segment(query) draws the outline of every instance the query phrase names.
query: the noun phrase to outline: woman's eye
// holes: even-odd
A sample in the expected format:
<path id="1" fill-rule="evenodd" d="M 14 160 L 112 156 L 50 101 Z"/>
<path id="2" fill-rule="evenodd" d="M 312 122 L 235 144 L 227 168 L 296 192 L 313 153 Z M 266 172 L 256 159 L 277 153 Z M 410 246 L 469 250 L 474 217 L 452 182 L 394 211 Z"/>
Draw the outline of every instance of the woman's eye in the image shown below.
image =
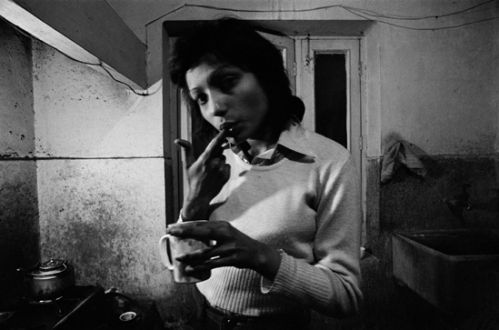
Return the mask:
<path id="1" fill-rule="evenodd" d="M 236 86 L 239 80 L 238 77 L 234 76 L 228 76 L 226 77 L 220 81 L 220 86 L 221 90 L 226 92 L 229 91 Z"/>
<path id="2" fill-rule="evenodd" d="M 207 96 L 203 94 L 198 95 L 195 99 L 195 103 L 196 102 L 200 105 L 202 105 L 206 103 L 207 101 Z"/>

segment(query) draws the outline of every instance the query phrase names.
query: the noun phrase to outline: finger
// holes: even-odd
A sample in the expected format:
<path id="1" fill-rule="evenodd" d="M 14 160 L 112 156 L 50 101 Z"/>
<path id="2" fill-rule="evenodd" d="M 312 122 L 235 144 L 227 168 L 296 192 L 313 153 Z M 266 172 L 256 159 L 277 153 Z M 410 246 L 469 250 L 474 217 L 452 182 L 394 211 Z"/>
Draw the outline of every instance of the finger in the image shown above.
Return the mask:
<path id="1" fill-rule="evenodd" d="M 216 135 L 214 139 L 210 142 L 201 156 L 202 157 L 204 157 L 208 159 L 210 158 L 219 156 L 223 151 L 227 141 L 226 137 L 227 138 L 229 134 L 228 130 L 222 130 L 221 132 Z"/>
<path id="2" fill-rule="evenodd" d="M 188 273 L 193 273 L 201 271 L 210 270 L 216 268 L 222 267 L 233 266 L 234 264 L 234 257 L 232 256 L 224 257 L 222 256 L 218 257 L 218 256 L 209 259 L 201 263 L 195 264 L 190 264 L 186 266 L 185 271 Z"/>
<path id="3" fill-rule="evenodd" d="M 194 163 L 195 159 L 194 152 L 192 146 L 192 144 L 188 141 L 181 139 L 176 139 L 174 142 L 175 144 L 183 149 L 182 158 L 182 160 L 187 168 L 188 168 Z"/>
<path id="4" fill-rule="evenodd" d="M 195 265 L 206 261 L 207 260 L 218 256 L 215 245 L 214 247 L 210 247 L 194 251 L 180 255 L 175 258 L 178 261 L 193 265 Z"/>
<path id="5" fill-rule="evenodd" d="M 199 240 L 209 240 L 222 241 L 226 239 L 230 238 L 231 234 L 230 235 L 231 226 L 228 222 L 224 221 L 208 221 L 204 222 L 193 223 L 193 225 L 185 226 L 187 225 L 171 225 L 168 230 L 168 234 L 182 238 L 191 238 Z"/>
<path id="6" fill-rule="evenodd" d="M 228 262 L 233 262 L 235 257 L 235 250 L 229 246 L 221 245 L 217 246 L 214 246 L 198 250 L 177 256 L 176 259 L 178 261 L 194 267 L 199 265 L 212 264 L 215 262 L 218 264 L 221 262 L 225 262 L 227 267 L 229 265 Z M 224 259 L 223 261 L 218 259 Z"/>

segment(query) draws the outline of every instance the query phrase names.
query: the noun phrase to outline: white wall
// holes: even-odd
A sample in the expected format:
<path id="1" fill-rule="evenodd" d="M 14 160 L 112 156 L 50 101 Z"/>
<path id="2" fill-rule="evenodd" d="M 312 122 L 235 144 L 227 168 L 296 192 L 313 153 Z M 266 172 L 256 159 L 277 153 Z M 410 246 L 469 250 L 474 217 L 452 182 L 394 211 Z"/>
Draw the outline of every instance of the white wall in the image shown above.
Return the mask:
<path id="1" fill-rule="evenodd" d="M 497 22 L 491 21 L 454 29 L 435 31 L 411 31 L 389 26 L 384 26 L 381 33 L 381 64 L 382 69 L 381 108 L 382 136 L 396 134 L 418 146 L 430 155 L 483 155 L 497 153 L 499 149 L 494 148 L 498 130 L 498 95 L 497 91 L 499 72 L 498 42 L 499 38 Z"/>

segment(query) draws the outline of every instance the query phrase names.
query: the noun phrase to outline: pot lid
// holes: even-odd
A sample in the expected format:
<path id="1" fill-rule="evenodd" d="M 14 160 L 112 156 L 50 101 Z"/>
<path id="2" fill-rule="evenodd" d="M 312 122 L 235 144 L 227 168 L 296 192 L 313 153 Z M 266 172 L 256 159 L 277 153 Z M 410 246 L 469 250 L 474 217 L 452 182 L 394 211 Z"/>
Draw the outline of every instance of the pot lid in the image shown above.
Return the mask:
<path id="1" fill-rule="evenodd" d="M 66 262 L 65 260 L 57 259 L 51 259 L 49 260 L 41 263 L 30 272 L 30 274 L 36 276 L 36 275 L 40 276 L 40 275 L 44 276 L 58 274 L 65 271 L 67 267 Z"/>
<path id="2" fill-rule="evenodd" d="M 51 259 L 48 261 L 46 261 L 40 264 L 39 269 L 45 271 L 50 271 L 61 268 L 65 268 L 65 260 L 55 259 Z"/>

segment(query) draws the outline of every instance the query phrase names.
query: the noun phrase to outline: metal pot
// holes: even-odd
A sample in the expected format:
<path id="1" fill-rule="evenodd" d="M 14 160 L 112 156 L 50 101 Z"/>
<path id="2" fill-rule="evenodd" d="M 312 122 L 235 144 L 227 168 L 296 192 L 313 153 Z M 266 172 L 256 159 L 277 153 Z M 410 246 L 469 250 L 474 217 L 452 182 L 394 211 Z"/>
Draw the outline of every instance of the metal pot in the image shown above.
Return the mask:
<path id="1" fill-rule="evenodd" d="M 55 299 L 60 298 L 69 287 L 75 286 L 74 268 L 64 260 L 58 259 L 51 259 L 48 261 L 40 263 L 25 272 L 25 279 L 29 298 L 38 301 L 54 300 Z"/>

